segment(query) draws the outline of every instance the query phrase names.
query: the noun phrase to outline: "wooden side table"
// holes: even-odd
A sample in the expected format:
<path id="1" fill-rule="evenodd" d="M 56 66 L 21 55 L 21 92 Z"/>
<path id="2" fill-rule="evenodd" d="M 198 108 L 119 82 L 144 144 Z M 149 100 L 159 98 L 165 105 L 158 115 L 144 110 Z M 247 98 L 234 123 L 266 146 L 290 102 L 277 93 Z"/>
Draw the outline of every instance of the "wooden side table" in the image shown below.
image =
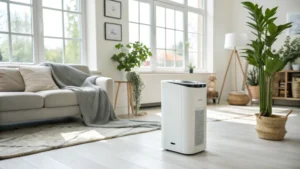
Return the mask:
<path id="1" fill-rule="evenodd" d="M 121 84 L 126 84 L 127 88 L 127 92 L 128 106 L 128 115 L 130 115 L 130 108 L 133 115 L 134 106 L 133 108 L 133 103 L 132 88 L 131 83 L 127 81 L 115 81 L 115 84 L 116 82 L 118 86 L 117 87 L 116 98 L 115 96 L 114 111 L 116 108 L 117 103 L 118 99 L 118 96 Z"/>

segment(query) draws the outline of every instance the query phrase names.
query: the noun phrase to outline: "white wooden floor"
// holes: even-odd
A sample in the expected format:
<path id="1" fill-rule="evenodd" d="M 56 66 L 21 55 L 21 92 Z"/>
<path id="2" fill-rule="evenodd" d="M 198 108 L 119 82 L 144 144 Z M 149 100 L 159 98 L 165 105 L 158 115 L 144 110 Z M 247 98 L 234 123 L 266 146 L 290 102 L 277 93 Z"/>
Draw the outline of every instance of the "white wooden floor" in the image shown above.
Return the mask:
<path id="1" fill-rule="evenodd" d="M 300 114 L 296 113 L 294 116 L 289 118 L 287 125 L 288 132 L 284 141 L 278 142 L 261 140 L 257 138 L 253 124 L 243 123 L 238 123 L 228 120 L 215 121 L 211 119 L 208 123 L 207 151 L 196 155 L 188 156 L 166 151 L 161 149 L 161 132 L 159 131 L 125 137 L 75 146 L 23 157 L 0 161 L 0 168 L 3 169 L 256 169 L 300 169 Z M 146 110 L 152 113 L 142 119 L 159 119 L 156 113 L 160 111 L 159 109 Z"/>

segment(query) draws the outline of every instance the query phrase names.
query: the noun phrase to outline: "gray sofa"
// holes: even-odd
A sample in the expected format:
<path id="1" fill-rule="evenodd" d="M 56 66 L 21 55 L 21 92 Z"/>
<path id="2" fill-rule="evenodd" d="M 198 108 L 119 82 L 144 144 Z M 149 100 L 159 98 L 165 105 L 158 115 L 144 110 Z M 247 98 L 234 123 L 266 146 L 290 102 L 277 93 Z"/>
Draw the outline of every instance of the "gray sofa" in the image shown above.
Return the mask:
<path id="1" fill-rule="evenodd" d="M 80 111 L 78 103 L 77 98 L 74 92 L 67 90 L 57 89 L 59 90 L 54 90 L 42 91 L 34 93 L 28 92 L 0 92 L 0 125 L 6 125 L 29 122 L 41 121 L 80 115 Z M 101 86 L 106 91 L 111 102 L 113 101 L 113 82 L 111 78 L 103 77 L 98 77 L 95 85 Z M 70 65 L 73 67 L 84 72 L 89 73 L 90 72 L 87 66 L 79 65 Z"/>

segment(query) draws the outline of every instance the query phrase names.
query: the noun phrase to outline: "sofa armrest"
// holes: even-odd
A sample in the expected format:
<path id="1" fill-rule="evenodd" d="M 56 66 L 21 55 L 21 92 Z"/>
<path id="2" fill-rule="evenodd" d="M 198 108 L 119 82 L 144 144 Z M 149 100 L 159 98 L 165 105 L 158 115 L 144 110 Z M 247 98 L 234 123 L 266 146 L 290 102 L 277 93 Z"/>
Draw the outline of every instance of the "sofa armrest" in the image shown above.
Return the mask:
<path id="1" fill-rule="evenodd" d="M 98 77 L 96 80 L 96 85 L 101 87 L 102 88 L 106 91 L 108 96 L 111 103 L 113 104 L 113 88 L 114 88 L 113 84 L 113 80 L 111 78 L 105 77 Z"/>

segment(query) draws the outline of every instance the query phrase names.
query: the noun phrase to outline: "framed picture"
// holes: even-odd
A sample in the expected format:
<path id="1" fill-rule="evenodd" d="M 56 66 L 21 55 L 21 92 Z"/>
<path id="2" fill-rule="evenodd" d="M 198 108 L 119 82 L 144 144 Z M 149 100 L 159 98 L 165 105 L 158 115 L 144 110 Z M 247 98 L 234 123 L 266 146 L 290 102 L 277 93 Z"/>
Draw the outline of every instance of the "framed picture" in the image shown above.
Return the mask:
<path id="1" fill-rule="evenodd" d="M 105 40 L 118 41 L 122 41 L 122 25 L 120 24 L 110 23 L 106 22 L 105 25 Z"/>
<path id="2" fill-rule="evenodd" d="M 292 22 L 292 27 L 289 29 L 288 34 L 291 35 L 300 35 L 300 13 L 288 13 L 288 22 Z"/>
<path id="3" fill-rule="evenodd" d="M 122 7 L 122 3 L 118 1 L 112 0 L 104 0 L 104 16 L 108 17 L 113 18 L 121 19 Z"/>

